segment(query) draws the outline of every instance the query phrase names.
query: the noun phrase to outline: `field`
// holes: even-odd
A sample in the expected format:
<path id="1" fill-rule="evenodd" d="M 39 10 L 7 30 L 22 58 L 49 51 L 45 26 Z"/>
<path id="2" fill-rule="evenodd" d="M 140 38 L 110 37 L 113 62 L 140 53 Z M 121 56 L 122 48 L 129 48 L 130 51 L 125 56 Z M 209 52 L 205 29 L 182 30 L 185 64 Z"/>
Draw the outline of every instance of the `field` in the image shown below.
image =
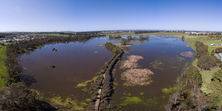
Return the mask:
<path id="1" fill-rule="evenodd" d="M 194 36 L 186 35 L 184 36 L 186 41 L 189 43 L 191 47 L 195 49 L 195 42 L 198 41 L 202 42 L 206 45 L 208 46 L 208 52 L 210 53 L 215 49 L 221 46 L 212 46 L 209 44 L 222 44 L 222 39 L 220 40 L 216 40 L 209 38 L 211 37 L 205 36 Z"/>

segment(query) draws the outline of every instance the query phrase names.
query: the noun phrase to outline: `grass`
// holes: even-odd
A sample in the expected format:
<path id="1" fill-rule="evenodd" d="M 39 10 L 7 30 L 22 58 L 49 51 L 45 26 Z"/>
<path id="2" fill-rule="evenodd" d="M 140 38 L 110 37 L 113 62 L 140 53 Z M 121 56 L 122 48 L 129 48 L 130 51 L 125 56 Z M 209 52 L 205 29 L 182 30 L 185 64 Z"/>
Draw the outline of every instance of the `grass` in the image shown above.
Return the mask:
<path id="1" fill-rule="evenodd" d="M 208 95 L 212 97 L 210 98 L 213 98 L 214 104 L 215 104 L 220 107 L 222 107 L 222 94 L 221 96 L 222 88 L 222 70 L 218 70 L 220 71 L 215 72 L 212 79 L 211 80 L 211 85 L 210 83 L 211 87 L 210 87 L 212 92 Z"/>
<path id="2" fill-rule="evenodd" d="M 165 100 L 162 96 L 156 97 L 144 97 L 143 94 L 140 94 L 140 96 L 135 96 L 129 95 L 131 96 L 125 96 L 120 99 L 122 99 L 120 104 L 119 105 L 120 107 L 124 109 L 125 106 L 125 108 L 127 107 L 136 106 L 134 105 L 138 106 L 137 105 L 145 107 L 150 109 L 151 110 L 164 110 L 164 107 L 161 105 L 165 104 L 166 101 Z"/>
<path id="3" fill-rule="evenodd" d="M 96 81 L 99 76 L 98 75 L 94 76 L 91 80 L 87 80 L 79 83 L 76 85 L 76 89 L 77 88 L 83 89 L 88 87 L 92 82 Z"/>
<path id="4" fill-rule="evenodd" d="M 194 50 L 196 49 L 195 45 L 196 41 L 200 41 L 202 42 L 206 45 L 208 45 L 208 53 L 210 54 L 212 51 L 213 50 L 218 47 L 209 46 L 210 44 L 215 43 L 217 44 L 222 43 L 222 41 L 216 40 L 212 40 L 208 38 L 210 37 L 206 36 L 191 36 L 187 35 L 186 37 L 185 35 L 185 39 L 188 43 Z M 211 93 L 211 90 L 209 89 L 210 87 L 211 82 L 210 82 L 215 72 L 219 71 L 221 69 L 217 67 L 214 67 L 216 68 L 212 68 L 211 70 L 203 70 L 199 69 L 202 77 L 202 83 L 203 81 L 201 89 L 205 94 L 207 94 Z M 197 67 L 197 59 L 195 59 L 192 64 Z"/>
<path id="5" fill-rule="evenodd" d="M 196 41 L 198 41 L 202 42 L 206 45 L 208 46 L 208 50 L 209 54 L 215 49 L 221 47 L 219 46 L 211 46 L 209 45 L 214 43 L 215 44 L 222 44 L 222 40 L 215 40 L 211 39 L 207 36 L 193 36 L 187 35 L 186 34 L 185 39 L 192 48 L 195 49 L 195 45 Z"/>
<path id="6" fill-rule="evenodd" d="M 5 61 L 6 61 L 7 57 L 6 52 L 6 46 L 1 46 L 0 44 L 0 88 L 2 88 L 6 85 L 7 81 L 8 73 Z"/>
<path id="7" fill-rule="evenodd" d="M 222 105 L 222 95 L 221 97 L 222 89 L 222 83 L 217 81 L 212 81 L 216 76 L 216 78 L 221 76 L 215 75 L 218 74 L 222 75 L 221 68 L 217 67 L 213 67 L 215 68 L 211 68 L 211 70 L 203 70 L 199 69 L 202 79 L 201 91 L 208 96 L 210 100 L 211 98 L 211 103 L 219 107 L 221 107 Z M 194 50 L 196 49 L 195 45 L 196 41 L 198 41 L 202 42 L 206 45 L 208 46 L 208 53 L 211 54 L 214 49 L 219 48 L 215 46 L 210 46 L 210 44 L 222 44 L 222 40 L 217 40 L 211 39 L 207 36 L 187 36 L 189 35 L 185 36 L 185 39 L 188 43 Z M 197 67 L 197 59 L 195 59 L 192 64 Z M 222 81 L 222 78 L 220 78 L 221 79 Z"/>
<path id="8" fill-rule="evenodd" d="M 211 87 L 212 83 L 211 85 L 211 80 L 216 72 L 220 70 L 220 68 L 214 68 L 212 69 L 208 71 L 209 70 L 204 70 L 200 71 L 200 72 L 202 76 L 202 83 L 203 81 L 202 85 L 201 90 L 206 94 L 212 93 Z"/>
<path id="9" fill-rule="evenodd" d="M 174 86 L 170 87 L 164 88 L 160 91 L 164 94 L 167 95 L 171 95 L 177 91 L 178 89 L 178 87 L 177 86 Z"/>
<path id="10" fill-rule="evenodd" d="M 201 90 L 211 98 L 213 104 L 215 104 L 217 106 L 222 107 L 222 94 L 221 96 L 222 90 L 222 70 L 219 68 L 216 69 L 212 69 L 210 72 L 206 73 L 207 72 L 203 73 L 203 77 L 204 79 L 203 81 L 204 83 Z"/>
<path id="11" fill-rule="evenodd" d="M 57 96 L 52 98 L 51 97 L 50 101 L 52 104 L 62 108 L 64 108 L 71 111 L 84 111 L 87 106 L 88 105 L 86 101 L 82 101 L 74 100 L 70 98 L 65 98 L 65 99 L 61 97 Z"/>
<path id="12" fill-rule="evenodd" d="M 222 44 L 222 40 L 209 39 L 211 38 L 207 36 L 202 35 L 204 36 L 197 36 L 189 35 L 184 33 L 178 32 L 157 32 L 155 33 L 145 33 L 143 34 L 152 35 L 167 35 L 180 37 L 184 37 L 188 44 L 195 50 L 195 43 L 196 41 L 200 41 L 207 45 L 208 46 L 208 50 L 210 54 L 212 51 L 213 50 L 219 47 L 220 46 L 211 46 L 209 45 L 213 43 L 218 44 Z"/>
<path id="13" fill-rule="evenodd" d="M 124 97 L 122 102 L 121 105 L 122 106 L 134 105 L 143 103 L 143 101 L 140 97 L 134 96 L 127 96 L 129 97 Z"/>
<path id="14" fill-rule="evenodd" d="M 138 35 L 158 35 L 163 36 L 161 35 L 172 36 L 176 36 L 181 37 L 187 34 L 179 32 L 178 32 L 150 32 L 146 33 L 143 33 Z"/>

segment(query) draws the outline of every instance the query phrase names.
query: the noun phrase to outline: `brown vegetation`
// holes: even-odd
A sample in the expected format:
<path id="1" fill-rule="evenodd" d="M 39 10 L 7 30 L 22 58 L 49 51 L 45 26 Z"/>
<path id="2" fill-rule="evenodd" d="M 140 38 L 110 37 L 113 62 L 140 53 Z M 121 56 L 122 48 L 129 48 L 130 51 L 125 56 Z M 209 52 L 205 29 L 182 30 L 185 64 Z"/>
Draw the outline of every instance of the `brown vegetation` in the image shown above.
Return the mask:
<path id="1" fill-rule="evenodd" d="M 142 56 L 134 55 L 130 55 L 132 56 L 128 56 L 127 59 L 128 60 L 126 60 L 122 63 L 121 68 L 125 69 L 136 68 L 138 67 L 138 62 L 144 58 Z"/>
<path id="2" fill-rule="evenodd" d="M 198 40 L 195 44 L 196 48 L 196 57 L 199 58 L 204 55 L 208 55 L 208 46 L 203 43 L 199 41 Z"/>
<path id="3" fill-rule="evenodd" d="M 209 70 L 214 67 L 216 66 L 220 66 L 220 62 L 215 56 L 211 55 L 208 54 L 208 46 L 203 44 L 202 42 L 197 41 L 196 44 L 196 53 L 198 61 L 197 64 L 198 67 L 204 70 Z"/>
<path id="4" fill-rule="evenodd" d="M 154 73 L 150 70 L 146 68 L 139 68 L 138 62 L 144 58 L 142 56 L 132 55 L 128 57 L 127 60 L 123 61 L 122 65 L 121 63 L 121 67 L 124 71 L 125 70 L 121 75 L 121 79 L 125 81 L 124 85 L 129 86 L 134 86 L 138 85 L 142 86 L 150 84 L 152 82 L 151 77 L 153 74 Z"/>
<path id="5" fill-rule="evenodd" d="M 220 47 L 215 49 L 214 49 L 212 53 L 222 53 L 222 47 Z"/>
<path id="6" fill-rule="evenodd" d="M 182 52 L 181 51 L 180 56 L 187 58 L 192 58 L 193 56 L 193 52 L 191 51 L 184 51 L 186 52 Z"/>
<path id="7" fill-rule="evenodd" d="M 209 70 L 214 67 L 218 65 L 220 63 L 218 59 L 214 56 L 206 55 L 201 56 L 198 60 L 197 65 L 197 66 L 204 70 Z"/>

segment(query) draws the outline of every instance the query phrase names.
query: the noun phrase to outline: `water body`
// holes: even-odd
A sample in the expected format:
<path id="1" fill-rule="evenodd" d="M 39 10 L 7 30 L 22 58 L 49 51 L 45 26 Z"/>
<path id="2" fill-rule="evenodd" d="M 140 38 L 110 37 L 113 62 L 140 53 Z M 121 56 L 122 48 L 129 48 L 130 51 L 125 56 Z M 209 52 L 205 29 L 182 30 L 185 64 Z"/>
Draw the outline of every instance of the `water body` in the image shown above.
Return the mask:
<path id="1" fill-rule="evenodd" d="M 83 92 L 75 87 L 78 83 L 93 78 L 103 65 L 111 58 L 111 54 L 102 44 L 109 42 L 118 43 L 122 42 L 122 39 L 109 39 L 105 37 L 97 37 L 84 42 L 71 42 L 67 43 L 47 44 L 40 48 L 33 51 L 33 52 L 24 54 L 19 57 L 20 64 L 24 69 L 23 73 L 33 77 L 34 81 L 30 87 L 38 90 L 42 93 L 46 95 L 57 95 L 76 98 L 80 99 L 84 99 L 85 96 Z M 179 53 L 186 51 L 193 51 L 185 42 L 178 38 L 172 37 L 166 37 L 152 36 L 142 39 L 138 38 L 127 40 L 131 45 L 125 49 L 126 53 L 124 55 L 122 60 L 126 59 L 129 55 L 141 55 L 144 59 L 139 62 L 139 65 L 144 68 L 148 68 L 154 72 L 152 78 L 153 82 L 146 86 L 124 86 L 124 80 L 121 80 L 121 76 L 122 72 L 118 65 L 114 73 L 115 79 L 115 92 L 113 96 L 112 104 L 115 106 L 121 104 L 122 106 L 122 110 L 133 111 L 137 110 L 141 111 L 156 110 L 162 110 L 163 106 L 166 102 L 161 91 L 162 89 L 170 86 L 174 84 L 177 78 L 186 64 L 192 61 L 192 57 L 190 58 L 182 57 Z"/>
<path id="2" fill-rule="evenodd" d="M 25 54 L 19 57 L 20 63 L 23 67 L 24 71 L 24 74 L 32 76 L 35 80 L 30 87 L 38 90 L 47 96 L 54 95 L 58 96 L 73 97 L 81 99 L 84 95 L 79 88 L 75 88 L 78 83 L 88 80 L 94 77 L 97 71 L 99 71 L 102 66 L 111 58 L 111 53 L 104 47 L 100 45 L 103 44 L 108 40 L 105 38 L 97 38 L 82 42 L 74 42 L 64 43 L 48 44 L 30 53 Z"/>
<path id="3" fill-rule="evenodd" d="M 182 57 L 180 54 L 183 52 L 193 52 L 193 50 L 188 46 L 186 42 L 182 41 L 180 38 L 170 37 L 163 37 L 153 36 L 145 40 L 140 44 L 130 46 L 126 54 L 124 55 L 123 60 L 128 58 L 128 56 L 133 55 L 138 55 L 143 57 L 143 60 L 139 61 L 139 66 L 143 68 L 148 68 L 154 73 L 152 76 L 152 81 L 149 85 L 143 86 L 124 86 L 125 81 L 121 79 L 122 70 L 117 68 L 117 70 L 115 73 L 116 82 L 115 93 L 113 97 L 113 104 L 117 105 L 118 104 L 122 105 L 121 110 L 128 111 L 162 111 L 168 100 L 168 97 L 162 93 L 162 89 L 171 86 L 176 83 L 176 79 L 178 78 L 180 74 L 183 70 L 186 64 L 190 63 L 194 57 Z"/>

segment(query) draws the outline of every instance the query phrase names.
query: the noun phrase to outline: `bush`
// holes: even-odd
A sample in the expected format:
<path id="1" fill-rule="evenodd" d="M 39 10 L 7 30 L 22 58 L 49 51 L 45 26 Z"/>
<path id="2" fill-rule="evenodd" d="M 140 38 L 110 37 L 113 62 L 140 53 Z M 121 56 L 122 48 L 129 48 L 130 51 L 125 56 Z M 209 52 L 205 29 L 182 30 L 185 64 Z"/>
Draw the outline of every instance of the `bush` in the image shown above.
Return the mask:
<path id="1" fill-rule="evenodd" d="M 55 111 L 56 109 L 47 103 L 42 101 L 39 101 L 36 93 L 33 91 L 29 89 L 22 84 L 13 84 L 9 87 L 4 89 L 5 90 L 0 91 L 0 111 Z"/>
<path id="2" fill-rule="evenodd" d="M 216 58 L 216 57 L 208 55 L 203 55 L 205 56 L 202 56 L 198 59 L 197 66 L 204 70 L 209 70 L 214 67 L 217 66 L 218 62 L 219 62 Z"/>
<path id="3" fill-rule="evenodd" d="M 212 35 L 208 37 L 210 38 L 208 39 L 215 40 L 222 40 L 222 36 L 220 35 Z"/>
<path id="4" fill-rule="evenodd" d="M 196 54 L 197 58 L 200 58 L 201 56 L 208 55 L 208 46 L 199 41 L 198 40 L 195 44 L 196 48 Z"/>
<path id="5" fill-rule="evenodd" d="M 214 74 L 209 84 L 208 85 L 210 92 L 208 95 L 209 96 L 212 98 L 212 103 L 216 105 L 217 106 L 222 107 L 222 94 L 221 96 L 222 90 L 222 70 L 220 70 L 215 73 Z"/>
<path id="6" fill-rule="evenodd" d="M 211 111 L 212 107 L 211 106 L 207 104 L 207 99 L 200 89 L 202 82 L 202 80 L 201 75 L 199 71 L 196 67 L 191 65 L 185 70 L 183 78 L 182 78 L 183 80 L 178 83 L 180 84 L 179 87 L 180 89 L 175 93 L 171 96 L 168 105 L 166 106 L 166 110 L 169 111 L 206 111 L 206 109 L 209 109 Z"/>
<path id="7" fill-rule="evenodd" d="M 184 72 L 187 79 L 192 79 L 197 82 L 200 87 L 202 83 L 202 78 L 200 73 L 199 70 L 194 66 L 192 65 L 188 67 L 185 71 L 186 72 Z"/>
<path id="8" fill-rule="evenodd" d="M 213 50 L 213 53 L 222 53 L 222 47 L 218 48 L 217 48 Z"/>

